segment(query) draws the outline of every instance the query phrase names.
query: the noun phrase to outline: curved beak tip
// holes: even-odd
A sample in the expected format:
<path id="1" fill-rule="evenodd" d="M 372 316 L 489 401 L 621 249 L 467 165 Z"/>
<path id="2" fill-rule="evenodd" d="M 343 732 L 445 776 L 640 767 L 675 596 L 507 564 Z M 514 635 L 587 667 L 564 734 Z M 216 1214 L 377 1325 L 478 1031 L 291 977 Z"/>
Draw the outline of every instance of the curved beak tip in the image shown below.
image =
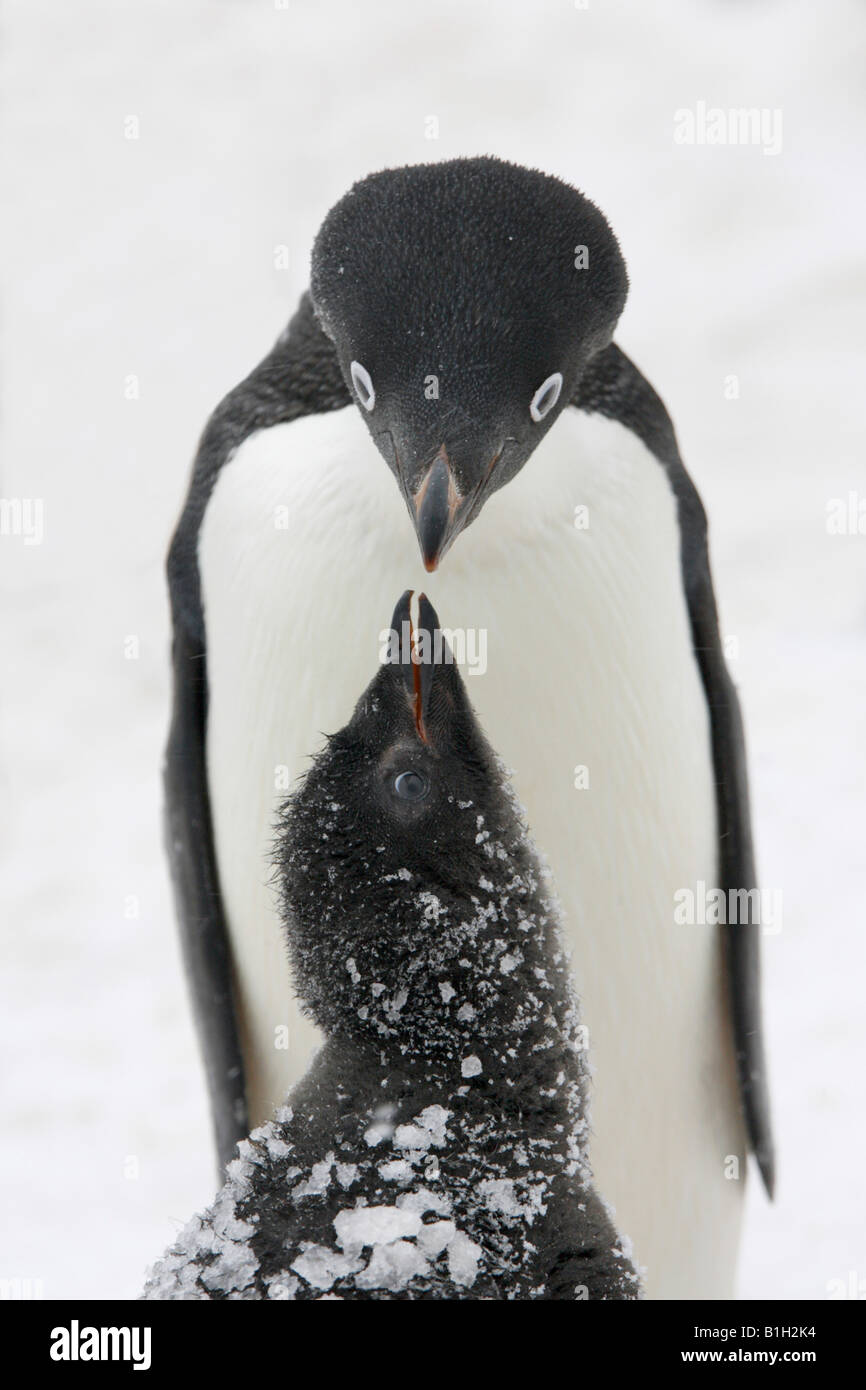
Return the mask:
<path id="1" fill-rule="evenodd" d="M 414 507 L 414 519 L 425 570 L 431 573 L 436 570 L 441 559 L 459 530 L 463 499 L 452 473 L 446 450 L 442 446 L 412 499 Z"/>

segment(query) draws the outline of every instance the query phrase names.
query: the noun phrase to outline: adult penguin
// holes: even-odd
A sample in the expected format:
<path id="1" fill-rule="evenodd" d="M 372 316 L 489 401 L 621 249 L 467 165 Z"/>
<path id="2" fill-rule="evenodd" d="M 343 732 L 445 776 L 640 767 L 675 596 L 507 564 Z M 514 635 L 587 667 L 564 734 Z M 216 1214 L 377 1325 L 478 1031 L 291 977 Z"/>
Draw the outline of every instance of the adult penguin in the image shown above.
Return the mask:
<path id="1" fill-rule="evenodd" d="M 558 179 L 488 157 L 384 171 L 362 180 L 330 211 L 314 243 L 311 290 L 269 355 L 220 405 L 205 430 L 168 562 L 174 625 L 174 711 L 167 762 L 168 830 L 182 934 L 223 1163 L 249 1126 L 263 1121 L 304 1069 L 317 1036 L 288 991 L 275 897 L 266 872 L 277 808 L 323 732 L 343 725 L 368 665 L 376 618 L 395 591 L 420 582 L 418 550 L 432 578 L 425 587 L 469 644 L 472 701 L 514 778 L 562 895 L 595 1069 L 594 1171 L 644 1267 L 649 1297 L 725 1297 L 731 1293 L 744 1191 L 746 1132 L 770 1191 L 773 1161 L 759 1006 L 759 925 L 715 925 L 689 909 L 715 888 L 736 905 L 755 884 L 742 727 L 736 694 L 724 662 L 709 566 L 705 511 L 680 458 L 672 425 L 661 400 L 612 339 L 628 291 L 624 262 L 607 220 L 587 198 Z M 322 642 L 324 613 L 332 617 L 333 638 Z"/>

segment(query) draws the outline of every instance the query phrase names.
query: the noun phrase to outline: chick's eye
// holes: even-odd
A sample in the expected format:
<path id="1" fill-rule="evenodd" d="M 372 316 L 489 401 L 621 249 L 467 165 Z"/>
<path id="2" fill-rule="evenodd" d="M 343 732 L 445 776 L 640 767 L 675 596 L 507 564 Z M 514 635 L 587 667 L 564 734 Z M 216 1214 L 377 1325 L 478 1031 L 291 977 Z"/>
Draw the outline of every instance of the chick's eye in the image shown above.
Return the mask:
<path id="1" fill-rule="evenodd" d="M 401 799 L 412 802 L 421 800 L 426 795 L 429 788 L 428 779 L 421 773 L 413 770 L 400 773 L 394 780 L 394 790 L 397 796 Z"/>
<path id="2" fill-rule="evenodd" d="M 375 390 L 369 372 L 357 361 L 353 360 L 350 365 L 350 370 L 352 381 L 361 404 L 367 411 L 371 411 L 375 403 Z"/>
<path id="3" fill-rule="evenodd" d="M 541 384 L 533 397 L 530 407 L 530 413 L 533 420 L 539 423 L 555 405 L 559 398 L 563 382 L 562 374 L 557 372 L 552 374 Z"/>

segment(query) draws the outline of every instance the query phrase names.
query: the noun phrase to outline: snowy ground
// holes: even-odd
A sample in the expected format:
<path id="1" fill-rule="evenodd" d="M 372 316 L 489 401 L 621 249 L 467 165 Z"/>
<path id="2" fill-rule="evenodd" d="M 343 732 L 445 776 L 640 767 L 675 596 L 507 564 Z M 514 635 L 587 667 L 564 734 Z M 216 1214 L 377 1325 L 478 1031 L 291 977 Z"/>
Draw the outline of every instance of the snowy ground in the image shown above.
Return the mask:
<path id="1" fill-rule="evenodd" d="M 310 239 L 324 212 L 353 179 L 381 165 L 488 151 L 558 172 L 585 188 L 604 208 L 621 238 L 634 286 L 618 339 L 664 393 L 711 516 L 717 586 L 747 716 L 762 880 L 784 894 L 784 930 L 766 940 L 766 1005 L 782 1180 L 772 1209 L 753 1182 L 740 1288 L 745 1296 L 826 1298 L 830 1280 L 866 1279 L 863 979 L 866 535 L 827 535 L 827 501 L 865 488 L 862 432 L 863 362 L 854 359 L 865 316 L 862 175 L 866 14 L 859 3 L 685 3 L 441 0 L 436 4 L 213 0 L 54 3 L 6 0 L 4 40 L 3 497 L 44 498 L 44 543 L 0 538 L 3 585 L 3 1057 L 0 1277 L 41 1280 L 45 1296 L 131 1296 L 180 1223 L 212 1195 L 209 1132 L 160 842 L 158 773 L 167 715 L 167 618 L 161 562 L 198 432 L 211 407 L 272 342 L 305 282 Z M 782 111 L 783 149 L 675 145 L 674 112 L 700 103 Z M 275 269 L 274 247 L 288 246 L 289 270 Z"/>

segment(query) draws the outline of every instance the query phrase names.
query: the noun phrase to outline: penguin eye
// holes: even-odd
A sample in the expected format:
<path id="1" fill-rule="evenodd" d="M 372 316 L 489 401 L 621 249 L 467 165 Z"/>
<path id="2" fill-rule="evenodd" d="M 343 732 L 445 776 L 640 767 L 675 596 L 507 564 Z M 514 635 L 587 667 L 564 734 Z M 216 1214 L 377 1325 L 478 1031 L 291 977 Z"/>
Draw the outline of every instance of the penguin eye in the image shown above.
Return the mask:
<path id="1" fill-rule="evenodd" d="M 350 365 L 350 370 L 352 381 L 361 404 L 368 412 L 373 409 L 375 402 L 375 390 L 369 373 L 359 362 L 353 360 Z"/>
<path id="2" fill-rule="evenodd" d="M 395 779 L 393 784 L 396 795 L 401 799 L 412 802 L 419 801 L 425 797 L 429 788 L 428 779 L 422 774 L 414 770 L 401 772 Z"/>
<path id="3" fill-rule="evenodd" d="M 547 415 L 559 399 L 563 382 L 562 374 L 557 372 L 550 375 L 540 386 L 533 397 L 530 407 L 530 413 L 533 420 L 538 423 Z"/>

